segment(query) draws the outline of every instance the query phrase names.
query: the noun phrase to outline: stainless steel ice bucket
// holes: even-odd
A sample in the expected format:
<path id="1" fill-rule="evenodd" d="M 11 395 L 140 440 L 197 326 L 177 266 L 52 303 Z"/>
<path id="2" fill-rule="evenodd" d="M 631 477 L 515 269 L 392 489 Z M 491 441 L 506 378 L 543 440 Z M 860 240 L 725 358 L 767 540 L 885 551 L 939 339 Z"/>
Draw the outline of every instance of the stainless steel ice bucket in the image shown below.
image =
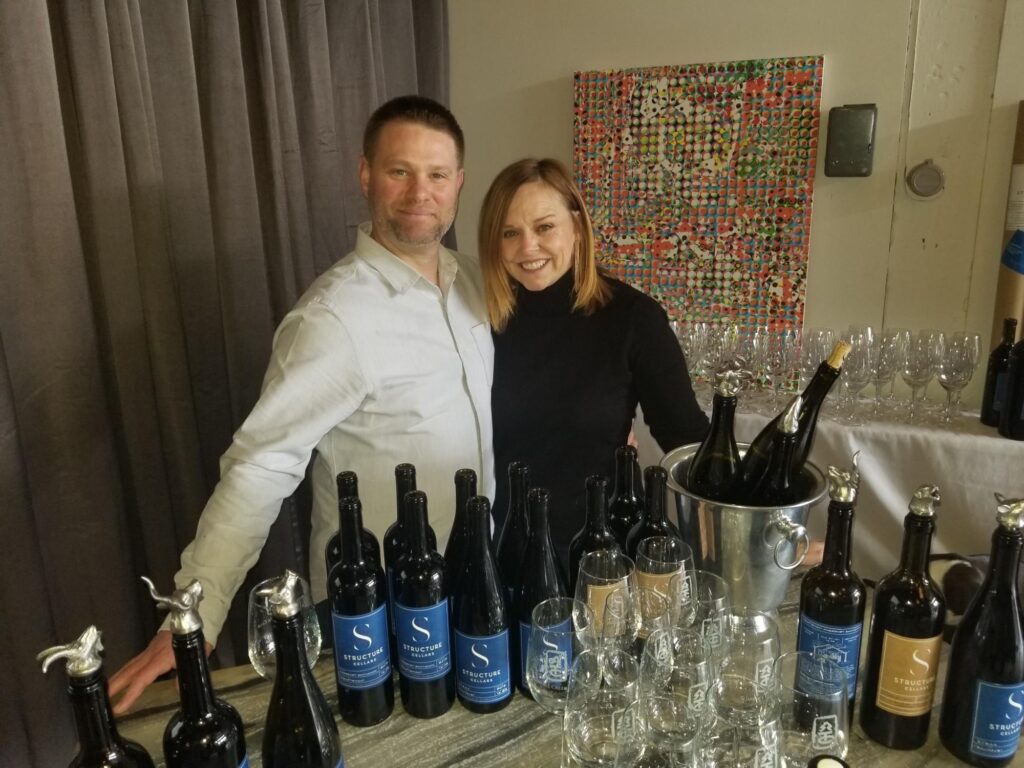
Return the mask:
<path id="1" fill-rule="evenodd" d="M 668 485 L 674 498 L 680 533 L 693 549 L 696 567 L 718 574 L 730 585 L 733 606 L 741 605 L 763 611 L 774 611 L 783 600 L 792 571 L 802 563 L 810 544 L 806 524 L 810 508 L 826 495 L 827 483 L 821 471 L 809 461 L 802 471 L 804 486 L 810 488 L 806 499 L 796 504 L 783 508 L 731 505 L 710 501 L 689 492 L 685 486 L 689 463 L 700 444 L 692 444 L 675 449 L 664 456 L 660 465 L 669 473 Z M 739 443 L 741 456 L 749 444 Z"/>

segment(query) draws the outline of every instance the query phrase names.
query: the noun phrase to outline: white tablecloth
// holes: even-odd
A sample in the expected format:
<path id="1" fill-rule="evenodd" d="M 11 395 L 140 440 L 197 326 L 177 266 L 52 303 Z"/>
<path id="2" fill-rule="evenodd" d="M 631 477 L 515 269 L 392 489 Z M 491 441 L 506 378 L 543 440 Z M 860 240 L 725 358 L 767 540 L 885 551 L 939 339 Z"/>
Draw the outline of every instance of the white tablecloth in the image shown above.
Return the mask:
<path id="1" fill-rule="evenodd" d="M 989 553 L 995 522 L 995 490 L 1009 497 L 1024 497 L 1024 443 L 1001 438 L 995 429 L 983 425 L 975 418 L 964 418 L 956 431 L 921 425 L 909 425 L 887 421 L 869 421 L 863 426 L 848 426 L 826 418 L 820 418 L 810 460 L 825 471 L 828 465 L 849 466 L 854 451 L 861 450 L 859 464 L 862 477 L 854 527 L 854 567 L 862 577 L 876 579 L 893 569 L 898 562 L 902 538 L 902 522 L 914 490 L 922 484 L 938 485 L 941 495 L 932 552 Z M 644 425 L 638 417 L 636 430 L 642 467 L 659 462 L 662 453 Z M 768 416 L 739 412 L 736 419 L 736 439 L 748 443 L 768 420 Z M 814 538 L 823 538 L 827 520 L 827 498 L 811 510 L 808 526 Z"/>

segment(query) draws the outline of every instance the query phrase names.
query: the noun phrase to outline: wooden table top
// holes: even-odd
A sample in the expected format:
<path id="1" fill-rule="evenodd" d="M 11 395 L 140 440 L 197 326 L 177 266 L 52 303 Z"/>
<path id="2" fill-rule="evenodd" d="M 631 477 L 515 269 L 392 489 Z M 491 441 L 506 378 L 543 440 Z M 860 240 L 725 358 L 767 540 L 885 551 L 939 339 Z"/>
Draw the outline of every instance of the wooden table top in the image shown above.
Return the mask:
<path id="1" fill-rule="evenodd" d="M 479 768 L 557 768 L 560 764 L 561 722 L 518 692 L 507 708 L 487 716 L 470 713 L 457 701 L 446 715 L 430 720 L 417 719 L 403 712 L 396 687 L 395 712 L 384 722 L 368 728 L 356 728 L 341 722 L 336 710 L 337 696 L 330 648 L 324 651 L 313 671 L 338 720 L 346 768 L 388 768 L 393 765 L 420 768 L 442 768 L 460 766 Z M 944 645 L 938 680 L 938 689 L 928 739 L 921 749 L 914 751 L 889 750 L 868 739 L 855 720 L 847 762 L 855 768 L 910 768 L 920 766 L 959 766 L 964 765 L 943 748 L 937 735 L 938 707 L 944 685 L 949 647 Z M 217 694 L 237 708 L 244 722 L 251 765 L 256 768 L 262 764 L 260 750 L 271 682 L 261 679 L 249 664 L 213 672 L 213 681 Z M 180 703 L 172 680 L 152 684 L 130 713 L 117 720 L 121 734 L 146 746 L 158 767 L 165 766 L 161 744 L 164 727 Z M 779 612 L 782 651 L 795 650 L 796 609 L 799 581 L 795 579 Z M 1019 751 L 1010 765 L 1024 766 L 1024 757 Z"/>

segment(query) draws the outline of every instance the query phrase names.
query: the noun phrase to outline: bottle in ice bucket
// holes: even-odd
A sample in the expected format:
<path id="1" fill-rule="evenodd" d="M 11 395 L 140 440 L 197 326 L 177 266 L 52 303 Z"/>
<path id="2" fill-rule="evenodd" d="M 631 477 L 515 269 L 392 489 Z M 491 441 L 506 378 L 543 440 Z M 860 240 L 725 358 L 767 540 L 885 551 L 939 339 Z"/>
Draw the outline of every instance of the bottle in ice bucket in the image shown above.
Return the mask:
<path id="1" fill-rule="evenodd" d="M 715 373 L 715 392 L 713 397 L 712 414 L 709 432 L 691 460 L 687 471 L 686 486 L 689 491 L 708 500 L 729 503 L 735 501 L 740 473 L 740 457 L 734 434 L 734 420 L 738 395 L 742 380 L 740 372 L 731 367 L 725 367 Z"/>
<path id="2" fill-rule="evenodd" d="M 248 761 L 242 720 L 236 709 L 226 702 L 215 697 L 210 678 L 201 619 L 197 608 L 203 597 L 201 582 L 194 580 L 183 590 L 175 590 L 169 597 L 158 594 L 153 583 L 148 578 L 142 577 L 158 607 L 169 611 L 173 653 L 175 657 L 181 708 L 168 722 L 163 737 L 163 748 L 168 768 L 191 768 L 198 765 L 211 768 L 248 768 Z"/>
<path id="3" fill-rule="evenodd" d="M 67 692 L 72 705 L 79 742 L 79 753 L 69 764 L 69 768 L 107 768 L 112 765 L 121 768 L 153 768 L 153 761 L 142 746 L 120 736 L 116 727 L 107 692 L 107 682 L 102 670 L 101 653 L 103 649 L 99 629 L 90 625 L 75 642 L 43 650 L 36 657 L 45 673 L 53 662 L 59 659 L 66 659 Z"/>
<path id="4" fill-rule="evenodd" d="M 1024 632 L 1018 594 L 1018 574 L 1024 538 L 1024 499 L 1006 499 L 997 493 L 997 526 L 992 537 L 992 551 L 986 578 L 960 622 L 953 637 L 939 728 L 941 742 L 960 760 L 975 766 L 1005 766 L 1012 760 L 1018 748 L 1024 704 Z"/>
<path id="5" fill-rule="evenodd" d="M 819 413 L 829 391 L 839 377 L 843 361 L 850 350 L 850 345 L 841 339 L 835 345 L 828 358 L 821 363 L 801 395 L 802 404 L 799 411 L 796 444 L 793 454 L 793 477 L 798 477 L 809 456 Z M 748 449 L 741 472 L 740 486 L 749 489 L 764 472 L 774 436 L 785 411 L 767 424 L 754 439 Z"/>
<path id="6" fill-rule="evenodd" d="M 928 573 L 928 560 L 934 527 L 935 508 L 940 502 L 939 489 L 925 484 L 916 490 L 904 522 L 905 531 L 899 567 L 879 581 L 875 591 L 863 685 L 860 723 L 869 737 L 889 748 L 902 749 L 917 749 L 926 742 L 935 689 L 945 615 L 945 599 Z"/>
<path id="7" fill-rule="evenodd" d="M 276 659 L 276 673 L 267 713 L 262 748 L 262 765 L 266 768 L 337 768 L 344 765 L 338 729 L 328 704 L 309 667 L 305 644 L 302 608 L 295 590 L 301 578 L 290 570 L 270 586 L 264 589 L 271 611 Z"/>
<path id="8" fill-rule="evenodd" d="M 793 457 L 796 446 L 799 425 L 798 418 L 803 399 L 799 396 L 794 397 L 782 414 L 782 418 L 778 423 L 769 451 L 763 474 L 748 487 L 743 487 L 740 493 L 740 499 L 745 505 L 784 508 L 800 500 L 801 490 L 798 484 Z M 749 450 L 743 461 L 751 456 Z"/>
<path id="9" fill-rule="evenodd" d="M 859 453 L 855 453 L 851 470 L 841 470 L 833 466 L 828 467 L 829 493 L 828 521 L 822 562 L 808 571 L 801 582 L 797 650 L 826 656 L 843 668 L 847 674 L 849 701 L 848 712 L 852 719 L 854 707 L 866 602 L 866 586 L 852 568 L 852 528 L 860 477 L 857 465 Z"/>

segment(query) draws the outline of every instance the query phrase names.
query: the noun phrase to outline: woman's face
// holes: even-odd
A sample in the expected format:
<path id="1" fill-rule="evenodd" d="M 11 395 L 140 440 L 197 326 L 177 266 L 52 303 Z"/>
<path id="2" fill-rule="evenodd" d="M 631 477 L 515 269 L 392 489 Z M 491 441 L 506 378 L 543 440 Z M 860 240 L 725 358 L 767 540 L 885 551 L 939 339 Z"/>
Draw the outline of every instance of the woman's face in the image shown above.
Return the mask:
<path id="1" fill-rule="evenodd" d="M 501 234 L 500 258 L 509 275 L 530 291 L 539 291 L 551 285 L 568 272 L 572 266 L 578 235 L 577 225 L 578 217 L 568 209 L 560 193 L 542 180 L 524 184 L 516 191 L 506 215 Z"/>

